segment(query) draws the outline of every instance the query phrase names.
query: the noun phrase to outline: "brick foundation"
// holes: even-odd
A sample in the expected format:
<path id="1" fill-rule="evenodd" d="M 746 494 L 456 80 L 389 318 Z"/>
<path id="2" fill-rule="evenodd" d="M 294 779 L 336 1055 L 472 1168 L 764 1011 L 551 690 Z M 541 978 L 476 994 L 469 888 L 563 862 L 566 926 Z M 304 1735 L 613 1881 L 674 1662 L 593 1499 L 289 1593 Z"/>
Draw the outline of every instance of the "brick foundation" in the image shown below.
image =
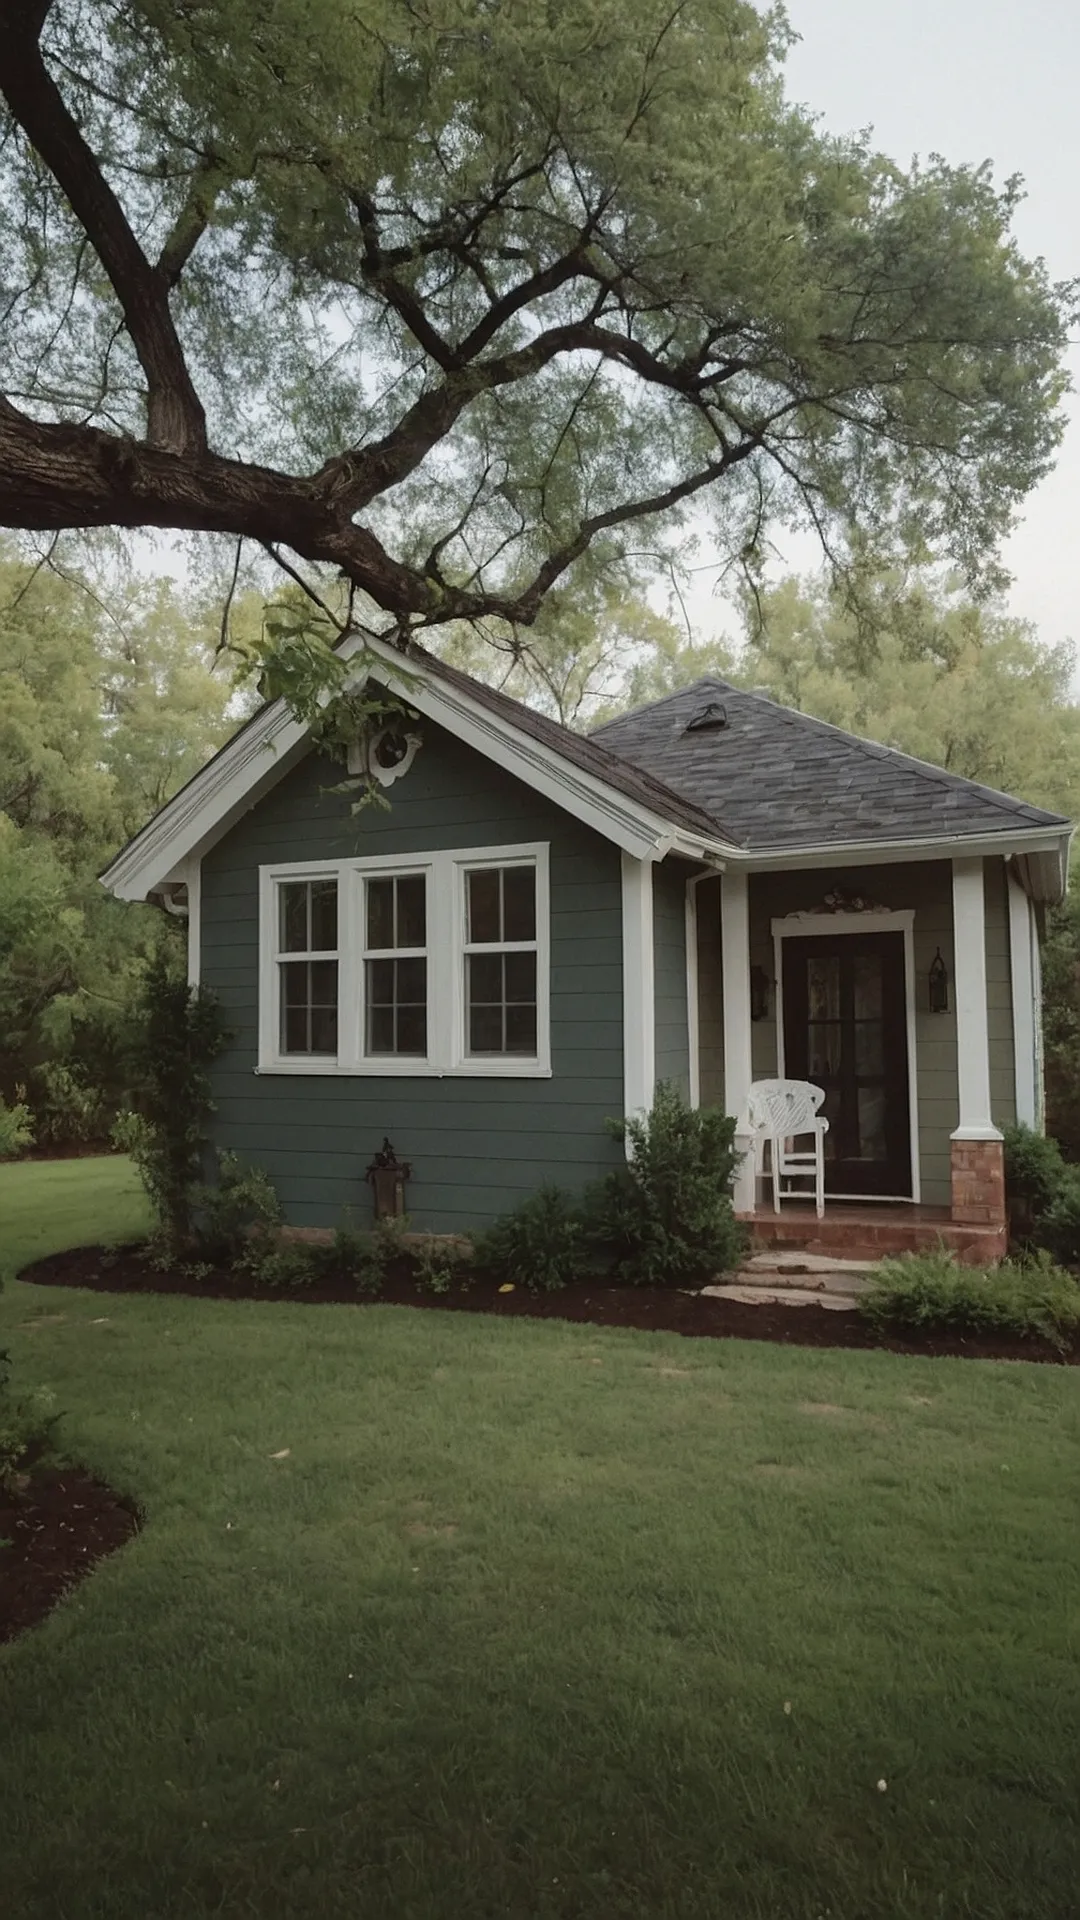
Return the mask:
<path id="1" fill-rule="evenodd" d="M 951 1216 L 954 1223 L 990 1231 L 1003 1230 L 1006 1222 L 1003 1144 L 1001 1140 L 972 1140 L 954 1139 L 951 1143 Z"/>

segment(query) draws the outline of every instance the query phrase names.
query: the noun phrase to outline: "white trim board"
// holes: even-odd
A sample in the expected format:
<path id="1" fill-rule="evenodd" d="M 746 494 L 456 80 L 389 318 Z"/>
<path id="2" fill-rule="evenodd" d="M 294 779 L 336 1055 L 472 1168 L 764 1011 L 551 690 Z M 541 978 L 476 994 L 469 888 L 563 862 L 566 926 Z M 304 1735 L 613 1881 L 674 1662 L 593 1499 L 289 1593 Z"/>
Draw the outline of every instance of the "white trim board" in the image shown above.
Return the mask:
<path id="1" fill-rule="evenodd" d="M 623 985 L 624 1117 L 630 1117 L 651 1110 L 655 1092 L 655 989 L 653 873 L 651 863 L 623 852 L 621 858 Z M 627 1157 L 632 1152 L 627 1140 Z"/>
<path id="2" fill-rule="evenodd" d="M 1037 1022 L 1035 963 L 1037 940 L 1032 905 L 1025 891 L 1013 873 L 1007 871 L 1012 1012 L 1016 1119 L 1034 1129 L 1039 1124 Z"/>
<path id="3" fill-rule="evenodd" d="M 774 947 L 775 1005 L 778 1075 L 785 1076 L 783 1000 L 783 938 L 883 932 L 901 933 L 904 945 L 905 1004 L 906 1019 L 911 1195 L 883 1196 L 895 1201 L 921 1202 L 921 1177 L 918 1112 L 918 1078 L 914 948 L 914 909 L 892 911 L 840 912 L 833 914 L 793 914 L 770 921 Z"/>
<path id="4" fill-rule="evenodd" d="M 388 645 L 354 636 L 341 644 L 344 659 L 363 651 L 362 672 L 377 671 L 381 683 L 423 715 L 626 852 L 654 862 L 672 851 L 720 863 L 734 851 L 718 834 L 714 837 L 673 824 L 660 813 L 612 787 L 459 690 L 446 685 L 422 663 L 412 662 Z M 259 714 L 138 833 L 101 875 L 102 884 L 121 899 L 142 899 L 169 876 L 179 877 L 182 865 L 193 853 L 204 854 L 306 751 L 308 732 L 278 700 Z"/>

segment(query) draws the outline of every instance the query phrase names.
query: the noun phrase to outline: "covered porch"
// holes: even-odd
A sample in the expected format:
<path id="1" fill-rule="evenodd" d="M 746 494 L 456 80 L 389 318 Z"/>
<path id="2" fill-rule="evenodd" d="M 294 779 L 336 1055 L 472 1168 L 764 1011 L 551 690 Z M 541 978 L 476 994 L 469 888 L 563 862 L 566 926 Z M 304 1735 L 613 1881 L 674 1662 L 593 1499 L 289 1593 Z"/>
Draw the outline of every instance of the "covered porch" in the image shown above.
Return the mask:
<path id="1" fill-rule="evenodd" d="M 751 1083 L 773 1077 L 810 1080 L 825 1089 L 826 1214 L 819 1220 L 811 1202 L 786 1201 L 774 1212 L 771 1185 L 759 1178 L 748 1132 L 738 1134 L 744 1155 L 736 1185 L 736 1209 L 755 1246 L 869 1258 L 946 1243 L 973 1265 L 1002 1258 L 1007 1240 L 1001 1128 L 1019 1119 L 1036 1126 L 1041 1118 L 1038 926 L 1022 863 L 1001 855 L 919 859 L 910 853 L 872 866 L 733 870 L 690 883 L 687 946 L 692 969 L 691 1095 L 744 1121 Z"/>

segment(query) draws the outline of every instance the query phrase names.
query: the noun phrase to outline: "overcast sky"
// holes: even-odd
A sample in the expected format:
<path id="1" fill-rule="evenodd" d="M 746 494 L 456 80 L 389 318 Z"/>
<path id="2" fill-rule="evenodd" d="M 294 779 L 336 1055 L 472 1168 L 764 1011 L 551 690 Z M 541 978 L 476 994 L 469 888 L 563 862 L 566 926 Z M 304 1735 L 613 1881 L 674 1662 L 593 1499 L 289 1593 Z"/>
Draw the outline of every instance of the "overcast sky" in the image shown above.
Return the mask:
<path id="1" fill-rule="evenodd" d="M 786 0 L 790 22 L 801 39 L 788 56 L 788 95 L 820 113 L 829 131 L 846 132 L 872 126 L 877 145 L 901 164 L 936 151 L 953 163 L 991 160 L 998 179 L 1021 173 L 1028 193 L 1014 224 L 1023 252 L 1043 256 L 1056 280 L 1080 276 L 1080 0 L 875 0 Z M 1045 640 L 1080 639 L 1080 395 L 1066 402 L 1072 419 L 1054 471 L 1030 497 L 1003 557 L 1015 580 L 1008 602 L 1014 612 L 1034 621 Z M 703 594 L 692 612 L 704 628 L 730 625 Z M 1080 389 L 1080 344 L 1071 354 L 1072 383 Z M 802 551 L 791 556 L 794 565 L 807 564 Z"/>

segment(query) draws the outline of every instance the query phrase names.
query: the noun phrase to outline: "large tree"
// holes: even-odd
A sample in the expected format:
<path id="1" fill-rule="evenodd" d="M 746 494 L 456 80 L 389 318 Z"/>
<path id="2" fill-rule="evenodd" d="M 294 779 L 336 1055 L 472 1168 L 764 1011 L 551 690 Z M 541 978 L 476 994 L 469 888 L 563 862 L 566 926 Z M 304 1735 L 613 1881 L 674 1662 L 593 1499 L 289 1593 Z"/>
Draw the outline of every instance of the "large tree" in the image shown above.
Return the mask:
<path id="1" fill-rule="evenodd" d="M 290 0 L 0 0 L 0 89 L 7 111 L 0 176 L 0 522 L 14 528 L 165 527 L 236 536 L 337 568 L 398 628 L 492 615 L 528 625 L 555 584 L 655 550 L 694 498 L 710 503 L 718 558 L 752 567 L 775 520 L 813 525 L 832 553 L 948 550 L 974 576 L 1052 457 L 1060 431 L 1061 357 L 1070 299 L 1009 237 L 1017 187 L 996 188 L 986 167 L 896 167 L 862 139 L 832 139 L 782 94 L 785 20 L 737 0 Z"/>

